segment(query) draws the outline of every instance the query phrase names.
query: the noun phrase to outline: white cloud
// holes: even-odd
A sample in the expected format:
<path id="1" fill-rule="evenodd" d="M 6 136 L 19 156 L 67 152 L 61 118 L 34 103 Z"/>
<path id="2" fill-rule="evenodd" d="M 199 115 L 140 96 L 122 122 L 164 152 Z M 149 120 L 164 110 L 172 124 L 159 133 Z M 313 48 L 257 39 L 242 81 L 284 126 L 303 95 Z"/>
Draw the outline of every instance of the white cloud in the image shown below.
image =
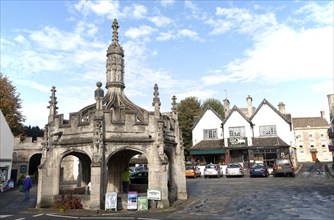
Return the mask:
<path id="1" fill-rule="evenodd" d="M 156 40 L 159 41 L 166 41 L 172 39 L 176 38 L 175 37 L 174 32 L 170 31 L 168 32 L 161 32 L 160 31 L 159 36 L 156 37 Z"/>
<path id="2" fill-rule="evenodd" d="M 18 36 L 14 38 L 14 42 L 15 41 L 21 44 L 28 44 L 29 43 L 26 38 L 22 35 L 21 34 L 19 35 Z"/>
<path id="3" fill-rule="evenodd" d="M 228 8 L 216 7 L 216 16 L 219 17 L 218 19 L 210 18 L 205 23 L 213 27 L 213 29 L 210 34 L 222 34 L 228 31 L 232 30 L 241 33 L 249 34 L 253 35 L 257 34 L 261 30 L 268 28 L 266 27 L 276 26 L 277 24 L 275 15 L 273 13 L 261 14 L 257 14 L 247 9 L 241 8 Z"/>
<path id="4" fill-rule="evenodd" d="M 253 47 L 245 51 L 244 57 L 240 59 L 236 59 L 225 66 L 223 71 L 211 73 L 203 78 L 205 83 L 211 85 L 226 82 L 231 82 L 240 81 L 245 82 L 254 81 L 268 83 L 276 83 L 289 81 L 293 81 L 301 79 L 327 79 L 331 77 L 333 73 L 333 27 L 320 28 L 296 31 L 285 26 L 283 26 L 273 31 L 269 31 L 257 37 Z"/>
<path id="5" fill-rule="evenodd" d="M 194 40 L 196 40 L 201 41 L 201 40 L 198 35 L 199 34 L 195 32 L 188 29 L 183 29 L 178 31 L 178 35 L 180 38 L 183 37 L 188 37 Z"/>
<path id="6" fill-rule="evenodd" d="M 141 25 L 140 27 L 136 28 L 130 28 L 125 32 L 125 36 L 129 37 L 130 38 L 135 39 L 143 37 L 147 37 L 151 35 L 153 32 L 157 31 L 157 30 L 149 26 L 145 25 Z"/>
<path id="7" fill-rule="evenodd" d="M 106 15 L 112 17 L 119 17 L 121 14 L 119 10 L 119 2 L 117 1 L 98 1 L 92 2 L 94 1 L 88 1 L 82 0 L 75 4 L 74 7 L 75 9 L 80 12 L 84 15 L 86 16 L 93 12 L 94 13 L 98 15 Z"/>
<path id="8" fill-rule="evenodd" d="M 174 5 L 175 1 L 176 0 L 161 0 L 161 5 L 164 7 L 168 7 Z"/>
<path id="9" fill-rule="evenodd" d="M 309 2 L 304 6 L 297 10 L 297 14 L 305 13 L 309 15 L 303 20 L 306 21 L 314 21 L 321 24 L 332 25 L 333 25 L 333 11 L 334 7 L 333 5 L 333 1 L 329 1 L 327 5 L 319 5 L 318 3 L 314 2 Z M 320 3 L 324 3 L 326 2 L 322 2 Z"/>
<path id="10" fill-rule="evenodd" d="M 42 47 L 46 49 L 62 50 L 67 51 L 71 51 L 77 48 L 79 46 L 78 45 L 82 44 L 83 40 L 79 34 L 76 34 L 72 32 L 65 32 L 53 27 L 45 26 L 42 30 L 36 31 L 30 31 L 30 38 L 37 43 L 37 41 L 41 48 Z"/>
<path id="11" fill-rule="evenodd" d="M 137 4 L 133 6 L 133 16 L 138 19 L 144 18 L 147 13 L 147 9 L 146 7 L 142 5 L 137 5 Z"/>
<path id="12" fill-rule="evenodd" d="M 164 16 L 154 16 L 148 19 L 155 24 L 155 25 L 159 27 L 164 26 L 170 25 L 169 24 L 173 21 L 169 18 Z"/>

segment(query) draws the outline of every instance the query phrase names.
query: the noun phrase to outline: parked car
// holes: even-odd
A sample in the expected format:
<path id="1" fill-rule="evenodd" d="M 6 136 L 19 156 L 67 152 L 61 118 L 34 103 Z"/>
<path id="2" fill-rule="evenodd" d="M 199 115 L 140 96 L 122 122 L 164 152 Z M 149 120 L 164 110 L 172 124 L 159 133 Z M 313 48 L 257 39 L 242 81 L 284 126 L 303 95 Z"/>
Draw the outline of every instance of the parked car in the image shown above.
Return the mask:
<path id="1" fill-rule="evenodd" d="M 295 175 L 295 171 L 294 166 L 290 159 L 275 159 L 273 169 L 273 174 L 275 177 L 281 175 L 287 176 L 291 176 L 294 177 Z"/>
<path id="2" fill-rule="evenodd" d="M 204 169 L 204 178 L 206 178 L 210 176 L 213 176 L 218 178 L 222 176 L 222 172 L 220 166 L 221 165 L 215 164 L 207 164 Z"/>
<path id="3" fill-rule="evenodd" d="M 185 169 L 185 176 L 187 177 L 191 177 L 196 178 L 201 176 L 201 172 L 199 168 L 196 166 L 186 166 Z"/>
<path id="4" fill-rule="evenodd" d="M 226 168 L 226 176 L 227 178 L 233 176 L 239 176 L 243 177 L 244 175 L 244 171 L 242 166 L 238 163 L 229 163 Z"/>
<path id="5" fill-rule="evenodd" d="M 250 175 L 250 177 L 259 176 L 261 176 L 268 177 L 269 175 L 268 169 L 266 165 L 264 164 L 258 163 L 254 163 L 256 164 L 252 164 L 249 171 Z"/>
<path id="6" fill-rule="evenodd" d="M 148 184 L 148 171 L 146 170 L 142 170 L 140 171 L 139 171 L 131 173 L 130 178 L 130 183 L 133 184 Z"/>

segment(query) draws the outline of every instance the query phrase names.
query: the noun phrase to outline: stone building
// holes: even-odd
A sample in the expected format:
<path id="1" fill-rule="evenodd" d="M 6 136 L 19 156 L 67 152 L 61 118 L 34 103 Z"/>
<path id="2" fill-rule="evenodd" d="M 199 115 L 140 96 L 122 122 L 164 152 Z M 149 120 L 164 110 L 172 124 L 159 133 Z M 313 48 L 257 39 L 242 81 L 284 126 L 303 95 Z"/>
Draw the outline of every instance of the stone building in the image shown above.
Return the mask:
<path id="1" fill-rule="evenodd" d="M 50 206 L 60 191 L 61 161 L 68 156 L 76 156 L 79 160 L 80 172 L 78 178 L 78 187 L 84 187 L 91 184 L 91 193 L 84 198 L 84 208 L 91 209 L 99 209 L 104 208 L 104 196 L 106 192 L 115 192 L 122 194 L 121 173 L 128 165 L 133 156 L 140 154 L 146 156 L 149 175 L 148 188 L 161 190 L 161 200 L 157 202 L 157 208 L 169 207 L 171 201 L 187 199 L 186 184 L 184 172 L 184 151 L 181 134 L 179 127 L 176 109 L 176 97 L 172 98 L 172 111 L 168 113 L 160 113 L 160 102 L 157 83 L 154 87 L 153 100 L 154 111 L 148 111 L 136 105 L 128 99 L 124 92 L 125 87 L 124 78 L 124 52 L 118 41 L 118 23 L 115 18 L 112 26 L 113 32 L 112 41 L 107 50 L 106 73 L 106 92 L 105 96 L 101 81 L 96 83 L 95 98 L 96 102 L 83 108 L 77 112 L 71 113 L 68 120 L 65 120 L 63 114 L 57 114 L 57 105 L 56 88 L 53 87 L 49 106 L 50 112 L 48 118 L 48 123 L 45 128 L 45 144 L 42 150 L 41 164 L 39 170 L 37 201 L 37 207 L 43 207 Z"/>
<path id="2" fill-rule="evenodd" d="M 328 130 L 329 124 L 325 118 L 324 112 L 321 110 L 321 117 L 308 117 L 292 118 L 294 130 L 295 143 L 297 151 L 297 157 L 299 162 L 308 162 L 315 161 L 317 157 L 321 161 L 331 161 L 332 159 L 331 153 L 329 151 L 328 146 L 329 140 L 327 132 Z"/>

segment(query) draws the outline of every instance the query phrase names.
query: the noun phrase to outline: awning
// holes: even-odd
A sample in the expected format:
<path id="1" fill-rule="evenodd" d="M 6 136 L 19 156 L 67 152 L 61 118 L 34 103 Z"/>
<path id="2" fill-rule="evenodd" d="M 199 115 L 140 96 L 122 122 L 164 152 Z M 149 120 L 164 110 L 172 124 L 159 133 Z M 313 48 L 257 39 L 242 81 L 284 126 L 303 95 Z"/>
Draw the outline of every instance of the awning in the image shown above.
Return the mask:
<path id="1" fill-rule="evenodd" d="M 225 154 L 225 149 L 212 149 L 210 150 L 190 150 L 190 155 L 202 155 L 217 154 Z"/>

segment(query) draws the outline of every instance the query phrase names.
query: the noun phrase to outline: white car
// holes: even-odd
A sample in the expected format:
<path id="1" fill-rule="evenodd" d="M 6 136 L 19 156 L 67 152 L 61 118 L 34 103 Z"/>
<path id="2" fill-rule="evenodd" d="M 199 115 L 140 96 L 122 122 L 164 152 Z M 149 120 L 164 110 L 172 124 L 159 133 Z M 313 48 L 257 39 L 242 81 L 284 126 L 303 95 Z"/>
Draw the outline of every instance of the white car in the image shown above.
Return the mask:
<path id="1" fill-rule="evenodd" d="M 204 178 L 206 178 L 210 176 L 213 176 L 219 178 L 222 176 L 222 172 L 220 166 L 221 165 L 215 164 L 207 164 L 204 169 Z"/>
<path id="2" fill-rule="evenodd" d="M 226 176 L 227 178 L 231 176 L 239 176 L 243 177 L 244 175 L 244 170 L 242 166 L 238 163 L 231 163 L 227 165 L 226 170 Z"/>

